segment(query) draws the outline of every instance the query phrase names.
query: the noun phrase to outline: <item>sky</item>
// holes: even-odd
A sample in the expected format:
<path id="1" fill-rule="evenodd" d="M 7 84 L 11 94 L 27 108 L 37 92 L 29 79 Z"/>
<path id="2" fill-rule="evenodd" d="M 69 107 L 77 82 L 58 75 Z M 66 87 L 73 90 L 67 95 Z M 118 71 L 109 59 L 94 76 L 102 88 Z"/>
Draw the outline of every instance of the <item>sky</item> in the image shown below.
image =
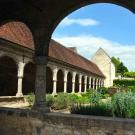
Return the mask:
<path id="1" fill-rule="evenodd" d="M 130 71 L 135 71 L 135 14 L 134 14 L 130 11 L 129 10 L 119 6 L 112 4 L 107 4 L 103 3 L 105 4 L 95 4 L 87 6 L 84 7 L 72 13 L 68 16 L 65 17 L 55 30 L 52 37 L 55 40 L 63 44 L 64 46 L 69 47 L 77 47 L 77 50 L 79 54 L 90 60 L 91 58 L 94 54 L 100 47 L 104 49 L 110 56 L 110 57 L 114 56 L 120 58 L 121 61 L 127 66 Z"/>

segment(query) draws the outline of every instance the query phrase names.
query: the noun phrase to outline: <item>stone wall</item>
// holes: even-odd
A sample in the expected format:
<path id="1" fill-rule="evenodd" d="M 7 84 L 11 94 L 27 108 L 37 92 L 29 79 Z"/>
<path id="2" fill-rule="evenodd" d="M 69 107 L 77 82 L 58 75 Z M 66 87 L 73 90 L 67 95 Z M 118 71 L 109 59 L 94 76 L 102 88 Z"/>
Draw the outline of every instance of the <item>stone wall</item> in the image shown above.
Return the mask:
<path id="1" fill-rule="evenodd" d="M 74 115 L 53 113 L 49 113 L 47 114 L 34 112 L 26 110 L 12 109 L 2 109 L 1 107 L 0 112 L 0 135 L 51 135 L 135 135 L 135 127 L 134 129 L 135 124 L 135 120 L 127 119 L 123 119 L 104 117 L 98 117 L 88 116 Z"/>

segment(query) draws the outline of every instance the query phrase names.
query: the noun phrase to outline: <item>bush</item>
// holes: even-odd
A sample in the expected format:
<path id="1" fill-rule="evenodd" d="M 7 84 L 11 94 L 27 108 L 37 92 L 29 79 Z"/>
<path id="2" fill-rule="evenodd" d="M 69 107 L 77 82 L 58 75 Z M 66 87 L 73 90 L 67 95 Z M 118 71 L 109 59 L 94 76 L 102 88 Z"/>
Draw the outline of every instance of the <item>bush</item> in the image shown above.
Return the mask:
<path id="1" fill-rule="evenodd" d="M 101 103 L 100 104 L 90 105 L 76 105 L 72 106 L 71 111 L 72 114 L 76 114 L 89 115 L 104 116 L 112 116 L 112 110 L 111 112 L 112 108 L 111 110 L 111 104 Z"/>
<path id="2" fill-rule="evenodd" d="M 75 104 L 79 102 L 79 97 L 75 94 L 68 94 L 67 97 L 67 105 L 69 106 L 73 106 L 71 105 Z"/>
<path id="3" fill-rule="evenodd" d="M 115 94 L 112 98 L 112 106 L 113 116 L 127 118 L 135 118 L 135 93 L 131 92 L 119 92 Z"/>
<path id="4" fill-rule="evenodd" d="M 120 80 L 116 79 L 115 81 L 114 79 L 114 85 L 117 86 L 135 86 L 135 80 Z"/>
<path id="5" fill-rule="evenodd" d="M 128 91 L 135 93 L 135 86 L 128 86 Z"/>
<path id="6" fill-rule="evenodd" d="M 30 106 L 32 106 L 34 103 L 35 98 L 34 93 L 29 93 L 26 97 L 26 99 Z"/>
<path id="7" fill-rule="evenodd" d="M 107 94 L 108 93 L 108 89 L 104 87 L 101 87 L 97 89 L 97 93 L 98 92 L 103 95 Z"/>
<path id="8" fill-rule="evenodd" d="M 102 94 L 96 91 L 97 90 L 93 90 L 89 92 L 89 103 L 96 104 L 100 103 L 99 102 L 102 98 Z"/>
<path id="9" fill-rule="evenodd" d="M 55 101 L 54 97 L 50 94 L 49 93 L 46 97 L 46 100 L 47 106 L 52 107 Z"/>
<path id="10" fill-rule="evenodd" d="M 58 93 L 57 97 L 55 97 L 54 104 L 53 105 L 54 109 L 58 110 L 67 108 L 67 95 L 69 94 L 63 93 Z"/>

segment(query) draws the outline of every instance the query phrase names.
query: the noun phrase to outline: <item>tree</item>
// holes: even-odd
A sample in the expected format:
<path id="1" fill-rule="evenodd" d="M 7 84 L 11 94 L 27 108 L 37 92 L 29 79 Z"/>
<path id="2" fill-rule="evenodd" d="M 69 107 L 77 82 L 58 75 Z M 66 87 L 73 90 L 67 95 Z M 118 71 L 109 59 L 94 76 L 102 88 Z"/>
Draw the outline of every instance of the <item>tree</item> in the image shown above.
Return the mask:
<path id="1" fill-rule="evenodd" d="M 124 75 L 125 72 L 128 72 L 128 68 L 122 63 L 124 62 L 121 62 L 119 58 L 112 57 L 112 62 L 114 63 L 115 67 L 116 75 L 119 74 Z"/>
<path id="2" fill-rule="evenodd" d="M 125 72 L 128 72 L 127 66 L 126 68 L 122 62 L 118 65 L 117 72 L 118 73 L 122 75 L 124 75 Z"/>

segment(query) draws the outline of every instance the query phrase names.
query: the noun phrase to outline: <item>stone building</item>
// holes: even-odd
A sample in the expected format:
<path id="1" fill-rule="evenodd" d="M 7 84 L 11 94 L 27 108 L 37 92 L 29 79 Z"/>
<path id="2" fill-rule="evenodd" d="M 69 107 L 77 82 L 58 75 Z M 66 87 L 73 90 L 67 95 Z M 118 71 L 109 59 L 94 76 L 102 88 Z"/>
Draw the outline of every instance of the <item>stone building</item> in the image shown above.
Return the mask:
<path id="1" fill-rule="evenodd" d="M 0 85 L 0 96 L 22 96 L 27 94 L 32 91 L 35 92 L 35 77 L 36 67 L 33 60 L 34 54 L 34 44 L 31 33 L 27 27 L 25 27 L 23 23 L 17 22 L 11 22 L 4 25 L 0 28 Z M 94 62 L 88 60 L 81 56 L 77 53 L 75 48 L 67 48 L 52 39 L 49 46 L 49 54 L 47 67 L 46 86 L 47 93 L 51 93 L 54 95 L 60 92 L 66 92 L 70 93 L 81 92 L 86 92 L 86 90 L 91 88 L 96 89 L 99 87 L 104 86 L 105 77 L 108 82 L 107 85 L 105 80 L 105 86 L 111 85 L 108 79 L 110 74 L 106 74 L 105 70 L 100 65 L 100 60 L 99 58 L 98 63 L 94 60 L 97 58 L 98 54 L 102 53 L 101 49 L 97 52 L 95 57 L 93 59 Z M 102 58 L 106 59 L 101 61 L 104 65 L 108 66 L 107 60 L 111 60 L 107 56 L 102 54 Z"/>
<path id="2" fill-rule="evenodd" d="M 106 77 L 104 81 L 104 86 L 107 87 L 113 86 L 113 81 L 115 78 L 115 67 L 109 55 L 101 48 L 99 48 L 99 49 L 92 58 L 92 60 L 99 68 L 102 72 L 103 74 L 104 72 L 105 77 Z"/>

